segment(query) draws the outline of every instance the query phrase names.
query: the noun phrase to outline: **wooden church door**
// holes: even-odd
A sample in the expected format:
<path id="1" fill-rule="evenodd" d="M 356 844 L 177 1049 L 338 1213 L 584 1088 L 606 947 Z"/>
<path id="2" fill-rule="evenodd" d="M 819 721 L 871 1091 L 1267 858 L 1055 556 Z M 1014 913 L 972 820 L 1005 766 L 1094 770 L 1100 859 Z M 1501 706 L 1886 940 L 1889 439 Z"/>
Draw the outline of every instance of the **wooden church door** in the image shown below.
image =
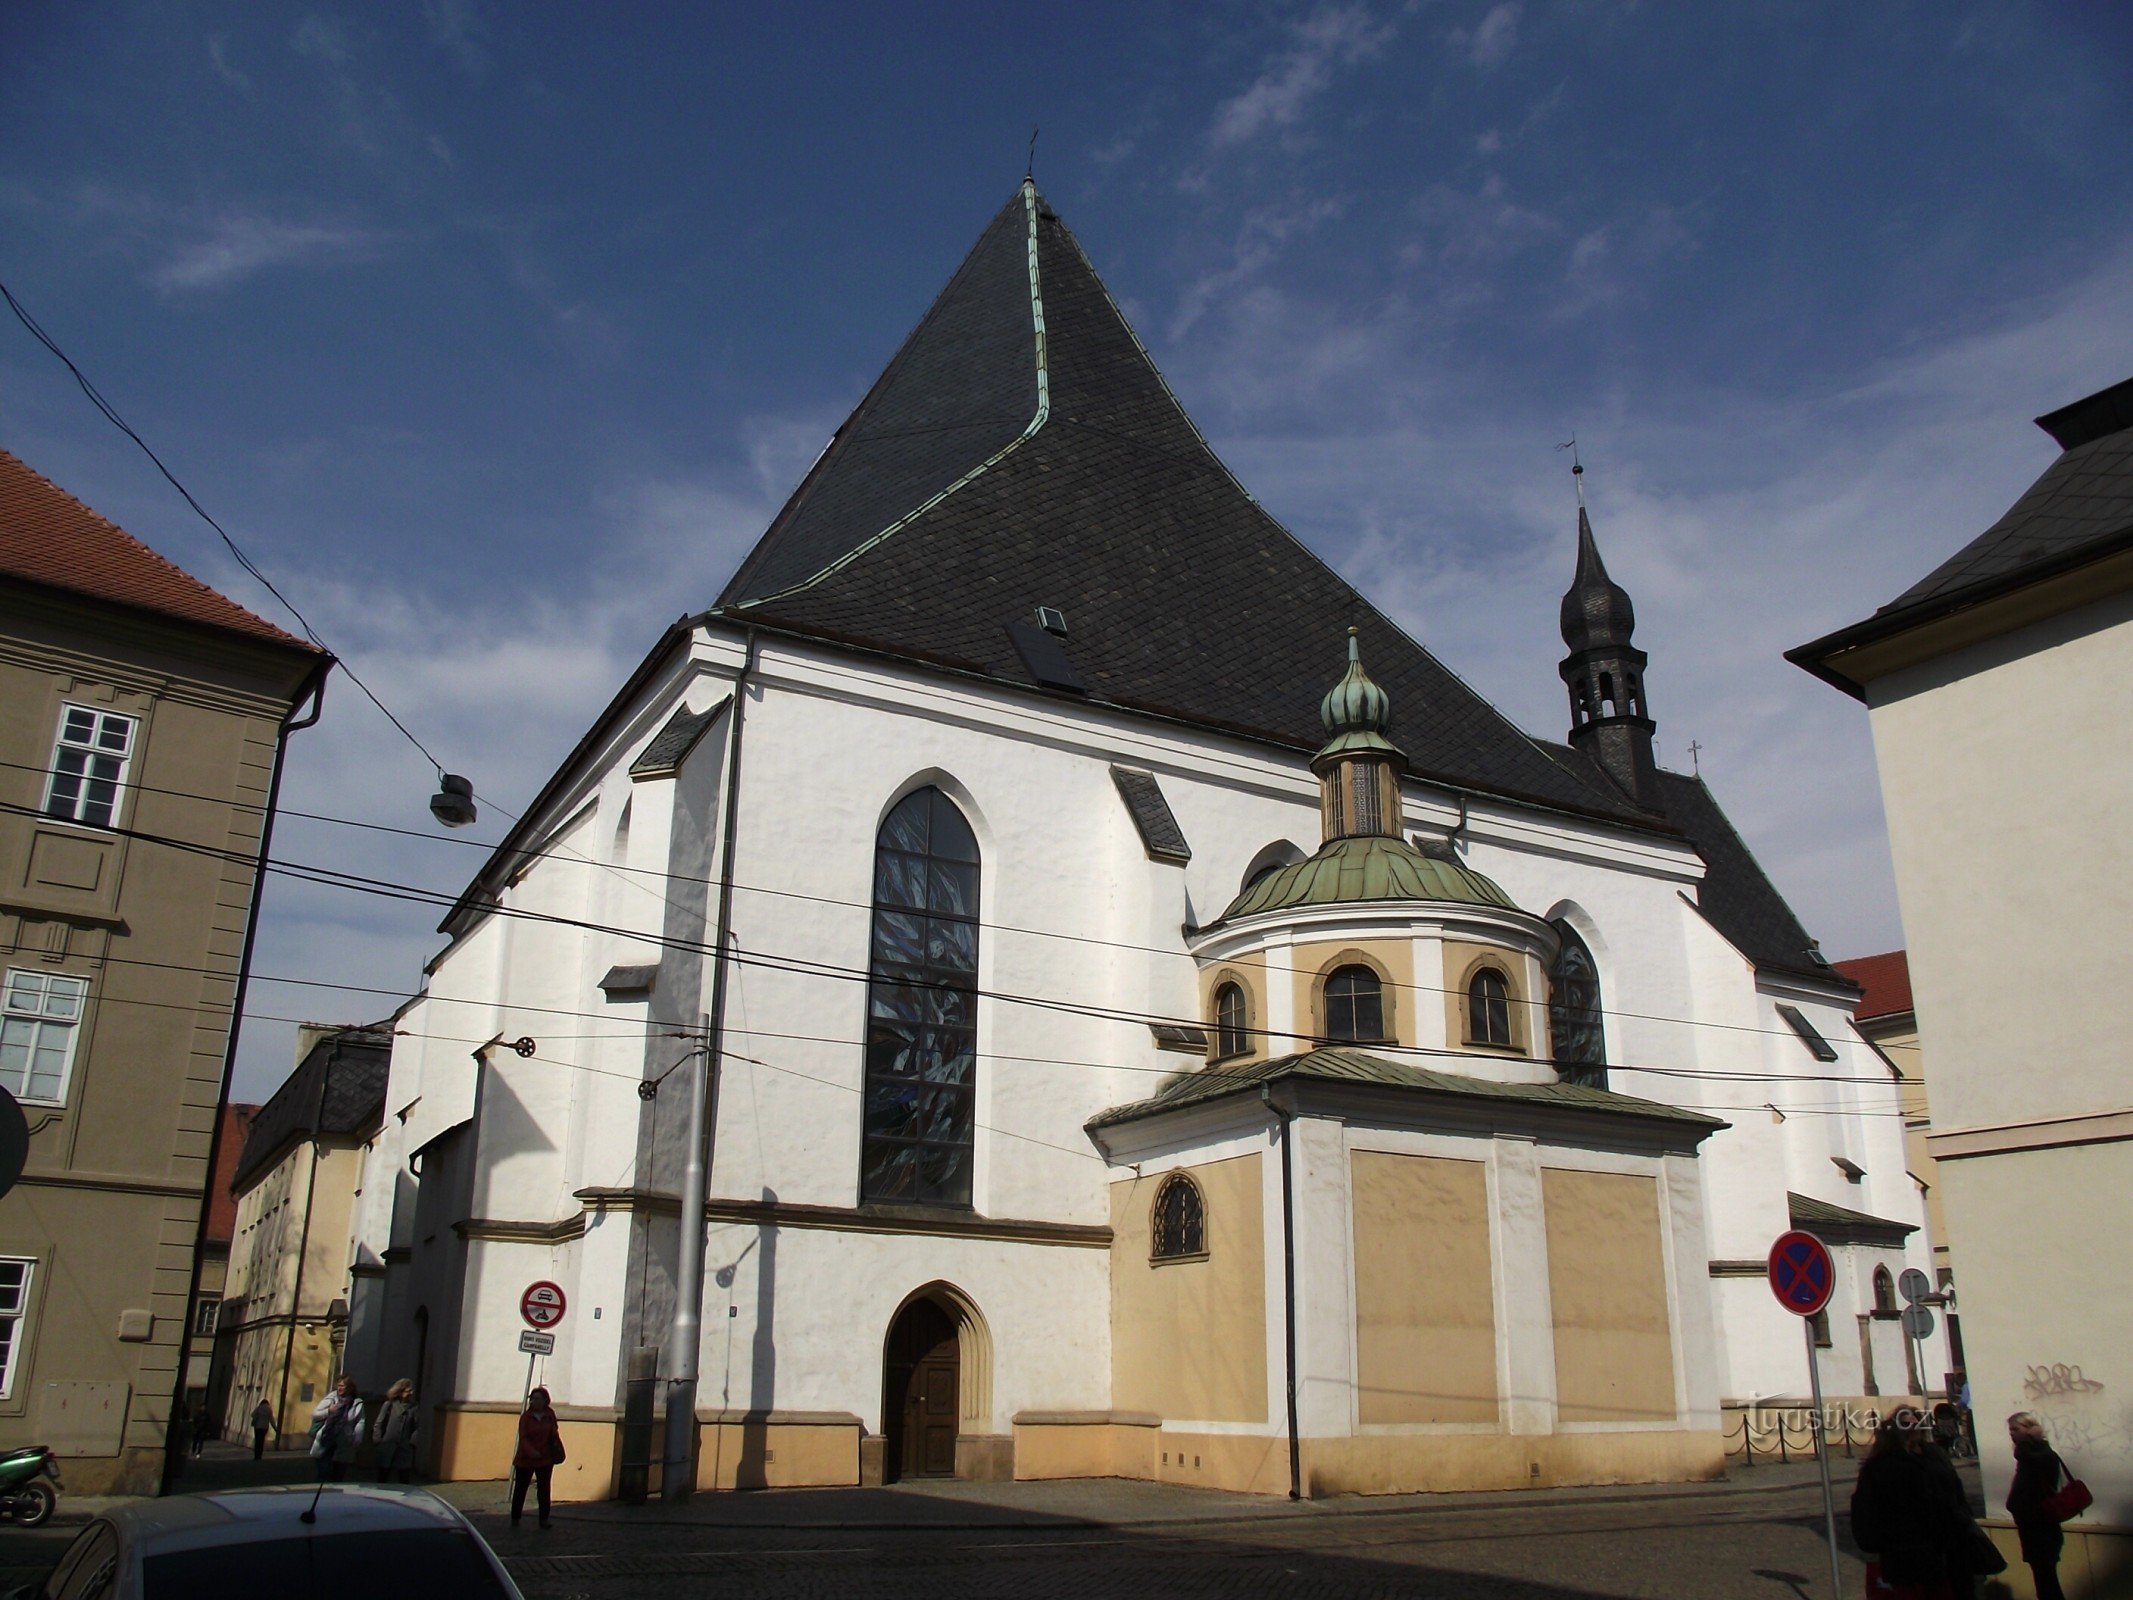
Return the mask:
<path id="1" fill-rule="evenodd" d="M 911 1303 L 893 1324 L 888 1341 L 885 1384 L 886 1476 L 891 1479 L 953 1476 L 959 1415 L 960 1356 L 958 1328 L 952 1316 L 934 1300 L 922 1298 Z"/>

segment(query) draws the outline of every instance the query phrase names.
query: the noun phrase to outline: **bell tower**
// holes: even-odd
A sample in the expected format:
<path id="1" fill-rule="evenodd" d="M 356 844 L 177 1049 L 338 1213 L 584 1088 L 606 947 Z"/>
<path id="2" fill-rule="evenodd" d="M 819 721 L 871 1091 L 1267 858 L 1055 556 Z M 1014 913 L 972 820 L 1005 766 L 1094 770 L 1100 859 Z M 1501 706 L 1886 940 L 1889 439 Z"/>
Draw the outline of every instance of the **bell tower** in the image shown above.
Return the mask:
<path id="1" fill-rule="evenodd" d="M 1578 554 L 1574 580 L 1561 601 L 1560 629 L 1569 652 L 1558 669 L 1569 692 L 1571 711 L 1570 744 L 1592 758 L 1627 797 L 1648 808 L 1659 809 L 1653 747 L 1654 723 L 1649 714 L 1644 679 L 1647 656 L 1633 645 L 1634 611 L 1628 592 L 1610 579 L 1599 554 L 1584 501 L 1581 464 L 1572 468 L 1578 491 Z"/>

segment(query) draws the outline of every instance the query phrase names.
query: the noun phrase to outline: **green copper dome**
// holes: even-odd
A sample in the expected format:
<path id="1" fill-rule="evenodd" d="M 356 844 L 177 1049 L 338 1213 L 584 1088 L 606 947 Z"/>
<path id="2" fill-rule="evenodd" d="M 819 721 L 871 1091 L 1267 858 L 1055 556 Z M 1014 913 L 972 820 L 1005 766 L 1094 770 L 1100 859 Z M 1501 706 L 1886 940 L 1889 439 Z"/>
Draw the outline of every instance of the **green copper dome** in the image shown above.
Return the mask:
<path id="1" fill-rule="evenodd" d="M 1357 630 L 1351 627 L 1348 640 L 1349 664 L 1345 675 L 1323 698 L 1319 713 L 1329 741 L 1318 753 L 1319 759 L 1356 751 L 1375 751 L 1399 757 L 1402 753 L 1384 736 L 1391 720 L 1389 695 L 1369 676 L 1361 664 Z"/>
<path id="2" fill-rule="evenodd" d="M 1427 854 L 1400 839 L 1374 835 L 1339 839 L 1325 845 L 1308 860 L 1271 872 L 1247 888 L 1226 910 L 1217 923 L 1265 912 L 1299 907 L 1364 902 L 1409 901 L 1484 905 L 1515 911 L 1518 907 L 1495 882 L 1455 860 Z"/>

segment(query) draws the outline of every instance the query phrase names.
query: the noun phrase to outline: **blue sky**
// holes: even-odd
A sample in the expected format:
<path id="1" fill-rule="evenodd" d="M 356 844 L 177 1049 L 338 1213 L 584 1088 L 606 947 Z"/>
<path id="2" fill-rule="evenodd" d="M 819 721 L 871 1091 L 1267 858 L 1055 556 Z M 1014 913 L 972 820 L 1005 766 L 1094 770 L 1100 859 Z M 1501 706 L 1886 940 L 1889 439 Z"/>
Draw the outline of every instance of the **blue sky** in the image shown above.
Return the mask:
<path id="1" fill-rule="evenodd" d="M 1663 761 L 1701 769 L 1827 949 L 1858 954 L 1902 941 L 1863 711 L 1782 662 L 1781 650 L 1874 609 L 1995 518 L 2053 454 L 2028 418 L 2133 372 L 2133 16 L 2120 6 L 1493 3 L 1017 6 L 128 5 L 0 7 L 0 274 L 200 497 L 437 753 L 493 800 L 481 838 L 530 794 L 668 620 L 705 603 L 1021 176 L 1032 123 L 1038 176 L 1219 452 L 1270 508 L 1527 729 L 1563 730 L 1554 603 L 1570 572 L 1573 508 L 1558 442 L 1577 432 L 1602 548 L 1636 596 Z M 0 442 L 192 570 L 276 616 L 170 491 L 18 327 L 0 325 Z M 436 942 L 424 911 L 278 882 L 269 892 L 259 971 L 410 989 Z M 423 827 L 430 773 L 344 682 L 294 749 L 286 794 L 293 807 Z M 457 837 L 429 843 L 290 820 L 283 854 L 456 889 L 481 858 Z M 256 1012 L 357 1019 L 388 1000 L 265 984 Z M 238 1090 L 259 1095 L 289 1066 L 288 1027 L 250 1028 Z"/>

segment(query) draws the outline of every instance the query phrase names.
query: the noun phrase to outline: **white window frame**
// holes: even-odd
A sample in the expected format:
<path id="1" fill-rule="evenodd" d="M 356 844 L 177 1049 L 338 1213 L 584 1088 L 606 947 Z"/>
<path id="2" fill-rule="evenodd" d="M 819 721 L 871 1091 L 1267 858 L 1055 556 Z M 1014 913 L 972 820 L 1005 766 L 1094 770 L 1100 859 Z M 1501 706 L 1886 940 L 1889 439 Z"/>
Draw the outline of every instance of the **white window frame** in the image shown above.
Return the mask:
<path id="1" fill-rule="evenodd" d="M 0 1281 L 0 1326 L 6 1330 L 0 1337 L 0 1402 L 12 1398 L 13 1382 L 22 1354 L 30 1308 L 32 1286 L 38 1262 L 34 1257 L 0 1256 L 0 1278 L 9 1268 L 20 1267 L 20 1282 L 11 1288 Z M 11 1292 L 15 1302 L 11 1309 L 5 1304 Z"/>
<path id="2" fill-rule="evenodd" d="M 88 998 L 88 979 L 80 975 L 10 967 L 0 979 L 0 1045 L 18 1045 L 24 1052 L 20 1088 L 9 1082 L 4 1053 L 0 1053 L 0 1083 L 25 1104 L 63 1105 L 66 1100 Z M 37 1057 L 52 1031 L 64 1031 L 57 1087 L 51 1094 L 36 1094 L 31 1089 Z M 71 1010 L 54 1007 L 54 985 L 64 985 L 73 998 Z"/>
<path id="3" fill-rule="evenodd" d="M 128 777 L 139 730 L 139 718 L 91 706 L 63 703 L 50 762 L 42 810 L 46 818 L 104 830 L 117 825 L 124 805 Z M 107 783 L 112 787 L 108 805 L 90 799 L 92 786 Z M 112 729 L 122 730 L 123 744 L 114 748 L 105 738 Z M 77 719 L 87 719 L 86 730 L 76 735 L 73 725 Z M 78 764 L 75 771 L 64 771 L 61 764 L 71 759 Z M 72 787 L 72 795 L 63 796 L 60 792 L 63 783 Z"/>

